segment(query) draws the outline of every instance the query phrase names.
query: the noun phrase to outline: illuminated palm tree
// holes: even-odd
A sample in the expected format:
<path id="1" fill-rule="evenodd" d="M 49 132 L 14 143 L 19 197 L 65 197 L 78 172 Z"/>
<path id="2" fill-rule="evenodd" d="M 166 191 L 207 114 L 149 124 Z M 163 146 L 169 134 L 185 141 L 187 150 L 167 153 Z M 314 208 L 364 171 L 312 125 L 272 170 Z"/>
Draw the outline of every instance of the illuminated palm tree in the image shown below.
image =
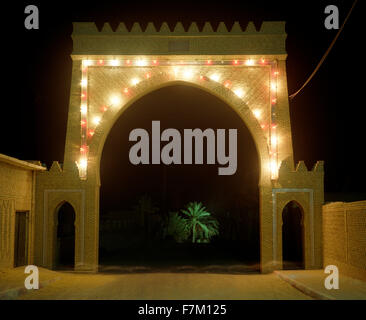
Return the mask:
<path id="1" fill-rule="evenodd" d="M 188 227 L 192 232 L 192 243 L 196 243 L 197 239 L 201 240 L 205 239 L 209 240 L 213 236 L 219 233 L 218 229 L 219 225 L 218 221 L 214 218 L 211 215 L 202 204 L 201 202 L 192 202 L 187 205 L 186 210 L 182 209 L 181 211 L 186 215 L 186 222 Z"/>

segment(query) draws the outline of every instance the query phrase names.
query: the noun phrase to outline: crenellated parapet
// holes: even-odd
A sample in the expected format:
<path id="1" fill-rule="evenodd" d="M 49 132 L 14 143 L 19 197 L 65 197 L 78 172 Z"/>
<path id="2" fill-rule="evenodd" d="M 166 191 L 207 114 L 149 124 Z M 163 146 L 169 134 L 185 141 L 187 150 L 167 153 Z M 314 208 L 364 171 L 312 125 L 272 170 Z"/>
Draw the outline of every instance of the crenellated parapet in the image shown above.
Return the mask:
<path id="1" fill-rule="evenodd" d="M 42 171 L 37 173 L 37 189 L 41 190 L 49 188 L 64 188 L 65 186 L 72 187 L 77 186 L 83 184 L 79 176 L 79 172 L 76 164 L 72 165 L 68 168 L 65 169 L 58 161 L 53 161 L 51 167 L 47 170 Z"/>
<path id="2" fill-rule="evenodd" d="M 278 183 L 280 187 L 307 187 L 311 188 L 323 186 L 324 170 L 324 161 L 317 161 L 311 170 L 308 169 L 303 161 L 299 161 L 294 170 L 291 166 L 291 161 L 287 160 L 282 161 L 281 165 L 279 169 L 279 176 Z"/>
<path id="3" fill-rule="evenodd" d="M 129 30 L 122 21 L 114 31 L 109 23 L 105 23 L 100 31 L 94 22 L 79 22 L 73 23 L 73 31 L 72 35 L 74 46 L 73 55 L 127 55 L 146 54 L 155 55 L 172 54 L 203 55 L 207 54 L 228 55 L 234 54 L 251 55 L 286 55 L 285 44 L 286 37 L 285 22 L 279 21 L 265 21 L 257 31 L 252 21 L 244 28 L 236 21 L 230 29 L 221 21 L 215 30 L 210 22 L 206 22 L 200 31 L 196 23 L 192 22 L 186 30 L 180 21 L 172 28 L 165 22 L 158 28 L 152 21 L 143 29 L 139 23 L 135 22 Z"/>

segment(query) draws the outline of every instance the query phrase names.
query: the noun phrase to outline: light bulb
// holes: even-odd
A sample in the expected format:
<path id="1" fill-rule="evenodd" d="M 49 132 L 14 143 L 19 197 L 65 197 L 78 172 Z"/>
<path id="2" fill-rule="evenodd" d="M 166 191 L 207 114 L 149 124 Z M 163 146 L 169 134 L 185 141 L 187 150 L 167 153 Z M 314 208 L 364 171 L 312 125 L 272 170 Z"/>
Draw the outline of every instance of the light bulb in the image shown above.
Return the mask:
<path id="1" fill-rule="evenodd" d="M 92 61 L 90 60 L 83 60 L 82 63 L 84 67 L 87 67 L 91 65 L 92 63 Z"/>
<path id="2" fill-rule="evenodd" d="M 254 109 L 253 112 L 254 116 L 258 119 L 262 118 L 261 117 L 261 112 L 262 114 L 261 110 L 258 109 Z"/>
<path id="3" fill-rule="evenodd" d="M 214 81 L 217 82 L 219 81 L 220 77 L 220 75 L 218 74 L 212 74 L 209 78 Z"/>
<path id="4" fill-rule="evenodd" d="M 137 66 L 145 66 L 147 65 L 147 61 L 143 59 L 137 59 L 135 63 Z"/>
<path id="5" fill-rule="evenodd" d="M 115 106 L 120 104 L 121 103 L 121 99 L 116 95 L 112 95 L 114 96 L 111 96 L 110 100 L 111 104 Z"/>
<path id="6" fill-rule="evenodd" d="M 276 135 L 272 135 L 271 138 L 271 145 L 272 147 L 276 147 L 278 143 L 278 139 Z"/>
<path id="7" fill-rule="evenodd" d="M 183 77 L 186 79 L 191 79 L 193 76 L 193 71 L 190 69 L 185 69 L 183 73 Z"/>
<path id="8" fill-rule="evenodd" d="M 113 59 L 115 60 L 110 60 L 110 65 L 113 66 L 119 66 L 120 64 L 119 60 L 117 60 Z"/>
<path id="9" fill-rule="evenodd" d="M 87 159 L 83 157 L 84 158 L 80 158 L 79 163 L 79 165 L 80 169 L 85 170 L 86 170 L 87 166 Z"/>
<path id="10" fill-rule="evenodd" d="M 98 125 L 100 123 L 101 119 L 101 117 L 99 116 L 95 116 L 93 119 L 93 123 L 96 125 Z"/>
<path id="11" fill-rule="evenodd" d="M 85 115 L 87 112 L 87 105 L 83 104 L 84 105 L 81 105 L 80 109 L 81 113 Z"/>
<path id="12" fill-rule="evenodd" d="M 141 81 L 137 78 L 133 78 L 132 80 L 131 78 L 131 83 L 134 87 L 136 85 Z"/>
<path id="13" fill-rule="evenodd" d="M 233 92 L 240 98 L 242 98 L 244 95 L 244 91 L 242 89 L 238 88 L 239 89 L 235 89 Z"/>

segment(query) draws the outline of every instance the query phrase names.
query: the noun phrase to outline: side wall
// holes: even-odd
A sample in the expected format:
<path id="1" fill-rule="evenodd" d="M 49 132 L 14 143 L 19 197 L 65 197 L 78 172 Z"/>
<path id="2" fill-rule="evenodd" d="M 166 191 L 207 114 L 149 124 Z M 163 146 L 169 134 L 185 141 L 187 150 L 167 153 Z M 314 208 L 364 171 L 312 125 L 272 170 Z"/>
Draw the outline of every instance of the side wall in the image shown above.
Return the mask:
<path id="1" fill-rule="evenodd" d="M 15 219 L 16 211 L 29 211 L 28 236 L 28 262 L 32 261 L 33 250 L 31 245 L 32 243 L 34 223 L 34 212 L 32 209 L 33 187 L 33 171 L 17 167 L 7 163 L 0 162 L 0 267 L 10 268 L 14 267 L 14 255 L 15 233 Z"/>
<path id="2" fill-rule="evenodd" d="M 328 204 L 323 206 L 323 241 L 324 245 L 323 249 L 324 267 L 328 265 L 336 265 L 341 273 L 364 280 L 366 280 L 366 201 L 360 201 L 351 203 L 337 202 Z"/>

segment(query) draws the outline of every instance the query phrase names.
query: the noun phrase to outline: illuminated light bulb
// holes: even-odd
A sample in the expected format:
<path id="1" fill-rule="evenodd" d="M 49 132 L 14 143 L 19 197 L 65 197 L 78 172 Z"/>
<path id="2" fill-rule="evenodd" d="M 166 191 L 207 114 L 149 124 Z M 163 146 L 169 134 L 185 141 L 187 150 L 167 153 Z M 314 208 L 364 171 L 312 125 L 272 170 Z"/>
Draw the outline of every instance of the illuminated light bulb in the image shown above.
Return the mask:
<path id="1" fill-rule="evenodd" d="M 239 61 L 237 60 L 233 60 L 233 65 L 238 65 L 239 63 Z"/>
<path id="2" fill-rule="evenodd" d="M 85 78 L 81 80 L 81 85 L 82 87 L 86 87 L 87 85 L 87 79 Z"/>
<path id="3" fill-rule="evenodd" d="M 151 73 L 149 72 L 145 74 L 145 78 L 147 79 L 151 78 Z"/>
<path id="4" fill-rule="evenodd" d="M 277 128 L 277 124 L 272 124 L 271 127 L 272 129 L 276 129 Z"/>
<path id="5" fill-rule="evenodd" d="M 158 60 L 154 59 L 153 61 L 153 65 L 158 65 Z"/>
<path id="6" fill-rule="evenodd" d="M 248 66 L 253 66 L 255 63 L 253 59 L 249 59 L 247 60 L 246 60 L 245 64 Z"/>
<path id="7" fill-rule="evenodd" d="M 271 146 L 276 147 L 278 143 L 278 139 L 276 135 L 272 135 L 271 138 Z"/>
<path id="8" fill-rule="evenodd" d="M 200 75 L 199 78 L 200 80 L 204 80 L 204 76 L 202 75 Z"/>
<path id="9" fill-rule="evenodd" d="M 264 124 L 262 124 L 260 125 L 262 129 L 266 128 L 266 125 Z"/>
<path id="10" fill-rule="evenodd" d="M 262 118 L 261 117 L 261 112 L 262 114 L 261 110 L 258 109 L 254 109 L 253 112 L 254 116 L 258 119 Z"/>
<path id="11" fill-rule="evenodd" d="M 80 158 L 79 163 L 79 165 L 80 169 L 85 170 L 86 170 L 87 166 L 87 162 L 86 158 L 82 157 L 84 158 Z"/>
<path id="12" fill-rule="evenodd" d="M 108 110 L 108 106 L 102 106 L 101 109 L 102 112 L 106 112 Z"/>
<path id="13" fill-rule="evenodd" d="M 120 104 L 121 102 L 121 100 L 118 96 L 114 95 L 115 96 L 111 96 L 110 100 L 111 104 L 115 106 Z"/>
<path id="14" fill-rule="evenodd" d="M 128 88 L 124 88 L 123 91 L 126 95 L 127 94 L 129 93 L 129 89 Z"/>
<path id="15" fill-rule="evenodd" d="M 81 113 L 85 115 L 87 112 L 87 105 L 83 104 L 84 105 L 81 105 L 80 109 Z"/>
<path id="16" fill-rule="evenodd" d="M 261 58 L 260 62 L 263 64 L 267 63 L 265 62 L 267 61 L 263 58 Z"/>
<path id="17" fill-rule="evenodd" d="M 147 65 L 147 61 L 143 59 L 137 59 L 135 63 L 137 66 L 145 66 Z"/>
<path id="18" fill-rule="evenodd" d="M 125 62 L 126 65 L 130 65 L 131 64 L 131 60 L 129 59 L 128 58 Z"/>
<path id="19" fill-rule="evenodd" d="M 101 121 L 101 117 L 100 116 L 96 116 L 93 118 L 93 122 L 95 125 L 99 125 L 100 121 Z"/>
<path id="20" fill-rule="evenodd" d="M 94 134 L 95 133 L 94 130 L 90 130 L 89 129 L 88 134 L 91 138 Z"/>
<path id="21" fill-rule="evenodd" d="M 229 80 L 227 80 L 224 82 L 224 86 L 227 88 L 230 88 L 232 84 Z"/>
<path id="22" fill-rule="evenodd" d="M 274 98 L 271 100 L 272 104 L 276 104 L 277 102 L 277 100 L 278 99 Z"/>
<path id="23" fill-rule="evenodd" d="M 80 152 L 84 153 L 85 151 L 86 153 L 87 148 L 87 147 L 88 146 L 84 145 L 80 147 Z"/>
<path id="24" fill-rule="evenodd" d="M 277 172 L 277 161 L 274 159 L 273 158 L 270 162 L 270 169 L 273 175 L 273 177 L 275 177 Z"/>
<path id="25" fill-rule="evenodd" d="M 271 85 L 271 89 L 272 91 L 276 91 L 277 89 L 276 83 L 274 82 L 272 82 Z"/>
<path id="26" fill-rule="evenodd" d="M 274 76 L 278 76 L 279 74 L 279 72 L 278 71 L 274 71 L 273 74 Z"/>
<path id="27" fill-rule="evenodd" d="M 239 88 L 240 89 L 235 89 L 233 92 L 240 98 L 242 98 L 244 95 L 244 91 L 243 90 Z"/>
<path id="28" fill-rule="evenodd" d="M 81 126 L 84 127 L 86 126 L 86 120 L 81 120 Z"/>
<path id="29" fill-rule="evenodd" d="M 218 82 L 220 78 L 220 75 L 218 74 L 214 74 L 208 77 L 210 78 L 210 79 L 216 82 Z"/>
<path id="30" fill-rule="evenodd" d="M 92 61 L 90 60 L 84 60 L 82 61 L 83 67 L 87 67 L 91 65 L 92 63 Z"/>
<path id="31" fill-rule="evenodd" d="M 84 101 L 86 98 L 86 93 L 84 92 L 81 93 L 81 97 Z"/>
<path id="32" fill-rule="evenodd" d="M 138 78 L 134 78 L 131 80 L 131 84 L 134 86 L 137 85 L 140 81 Z"/>
<path id="33" fill-rule="evenodd" d="M 207 60 L 206 63 L 207 65 L 211 65 L 212 64 L 212 60 Z"/>
<path id="34" fill-rule="evenodd" d="M 104 65 L 104 60 L 100 59 L 99 61 L 98 59 L 98 65 Z"/>
<path id="35" fill-rule="evenodd" d="M 185 79 L 191 79 L 193 76 L 193 71 L 189 69 L 186 69 L 185 71 L 184 69 L 183 76 Z"/>
<path id="36" fill-rule="evenodd" d="M 113 66 L 119 66 L 120 64 L 119 60 L 113 59 L 115 60 L 110 60 L 110 65 Z"/>

